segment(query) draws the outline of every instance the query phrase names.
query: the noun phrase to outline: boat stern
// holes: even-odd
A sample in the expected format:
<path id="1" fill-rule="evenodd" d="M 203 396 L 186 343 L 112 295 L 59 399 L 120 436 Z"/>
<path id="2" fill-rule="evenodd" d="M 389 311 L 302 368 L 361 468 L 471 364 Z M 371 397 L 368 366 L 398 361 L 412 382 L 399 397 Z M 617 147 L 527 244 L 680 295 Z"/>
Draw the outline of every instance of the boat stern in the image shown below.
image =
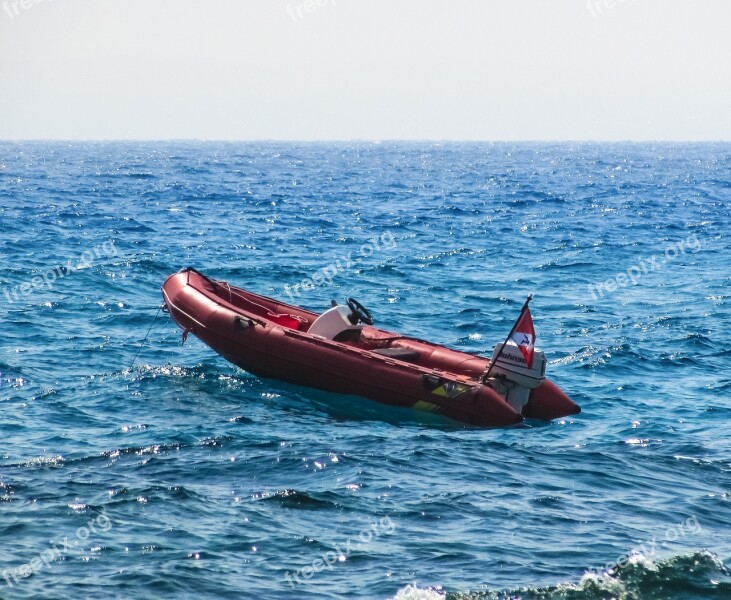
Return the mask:
<path id="1" fill-rule="evenodd" d="M 532 390 L 527 404 L 523 409 L 522 413 L 525 418 L 548 421 L 559 418 L 581 413 L 581 407 L 574 402 L 555 384 L 546 378 L 536 389 Z"/>

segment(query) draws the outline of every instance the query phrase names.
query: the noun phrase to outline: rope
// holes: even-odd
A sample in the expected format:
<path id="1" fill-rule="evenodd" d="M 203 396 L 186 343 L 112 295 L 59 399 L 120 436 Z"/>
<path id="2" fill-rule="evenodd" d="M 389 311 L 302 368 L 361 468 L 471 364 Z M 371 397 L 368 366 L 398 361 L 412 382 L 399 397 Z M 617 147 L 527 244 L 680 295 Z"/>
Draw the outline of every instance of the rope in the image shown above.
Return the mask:
<path id="1" fill-rule="evenodd" d="M 154 325 L 157 318 L 158 318 L 159 314 L 163 307 L 163 305 L 159 306 L 156 314 L 152 322 L 149 327 L 145 336 L 143 340 L 139 346 L 131 364 L 130 371 L 131 371 L 140 352 L 142 348 L 147 340 L 151 330 Z"/>

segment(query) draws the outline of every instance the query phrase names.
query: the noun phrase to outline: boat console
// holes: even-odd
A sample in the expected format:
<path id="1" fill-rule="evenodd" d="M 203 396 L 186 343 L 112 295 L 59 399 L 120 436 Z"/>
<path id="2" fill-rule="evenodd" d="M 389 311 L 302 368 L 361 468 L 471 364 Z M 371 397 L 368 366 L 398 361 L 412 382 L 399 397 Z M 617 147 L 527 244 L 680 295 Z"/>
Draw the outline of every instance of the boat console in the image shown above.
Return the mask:
<path id="1" fill-rule="evenodd" d="M 354 323 L 351 319 L 352 314 L 350 309 L 344 305 L 339 305 L 331 308 L 320 315 L 312 324 L 307 331 L 307 333 L 327 339 L 332 340 L 347 333 L 354 332 L 360 333 L 362 326 L 358 324 L 356 319 Z"/>
<path id="2" fill-rule="evenodd" d="M 359 339 L 362 328 L 361 324 L 372 325 L 373 319 L 369 311 L 353 298 L 347 298 L 347 305 L 339 306 L 334 299 L 332 308 L 321 314 L 312 324 L 306 332 L 329 340 L 341 341 L 345 339 Z"/>

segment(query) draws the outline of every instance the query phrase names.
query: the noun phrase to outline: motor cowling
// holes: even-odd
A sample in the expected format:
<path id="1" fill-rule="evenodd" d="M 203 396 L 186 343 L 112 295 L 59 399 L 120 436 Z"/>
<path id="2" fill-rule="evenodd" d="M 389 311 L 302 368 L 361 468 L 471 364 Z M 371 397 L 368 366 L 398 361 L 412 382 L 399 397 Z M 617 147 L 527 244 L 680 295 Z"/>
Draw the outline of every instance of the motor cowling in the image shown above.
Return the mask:
<path id="1" fill-rule="evenodd" d="M 536 348 L 533 355 L 533 364 L 529 368 L 525 358 L 516 343 L 511 340 L 504 344 L 500 344 L 495 347 L 491 358 L 492 366 L 489 379 L 485 382 L 489 385 L 509 403 L 518 413 L 522 413 L 523 408 L 528 402 L 531 390 L 539 386 L 545 380 L 545 368 L 546 362 L 544 353 Z"/>

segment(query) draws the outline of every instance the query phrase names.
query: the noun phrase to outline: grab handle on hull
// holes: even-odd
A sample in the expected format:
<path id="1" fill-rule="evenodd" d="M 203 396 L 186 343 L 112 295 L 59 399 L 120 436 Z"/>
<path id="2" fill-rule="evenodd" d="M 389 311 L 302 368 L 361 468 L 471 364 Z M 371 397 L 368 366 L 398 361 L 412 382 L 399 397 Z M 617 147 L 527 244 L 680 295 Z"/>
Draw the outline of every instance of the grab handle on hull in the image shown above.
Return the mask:
<path id="1" fill-rule="evenodd" d="M 239 315 L 235 315 L 233 319 L 234 329 L 241 330 L 247 329 L 253 327 L 256 323 L 252 320 Z"/>

